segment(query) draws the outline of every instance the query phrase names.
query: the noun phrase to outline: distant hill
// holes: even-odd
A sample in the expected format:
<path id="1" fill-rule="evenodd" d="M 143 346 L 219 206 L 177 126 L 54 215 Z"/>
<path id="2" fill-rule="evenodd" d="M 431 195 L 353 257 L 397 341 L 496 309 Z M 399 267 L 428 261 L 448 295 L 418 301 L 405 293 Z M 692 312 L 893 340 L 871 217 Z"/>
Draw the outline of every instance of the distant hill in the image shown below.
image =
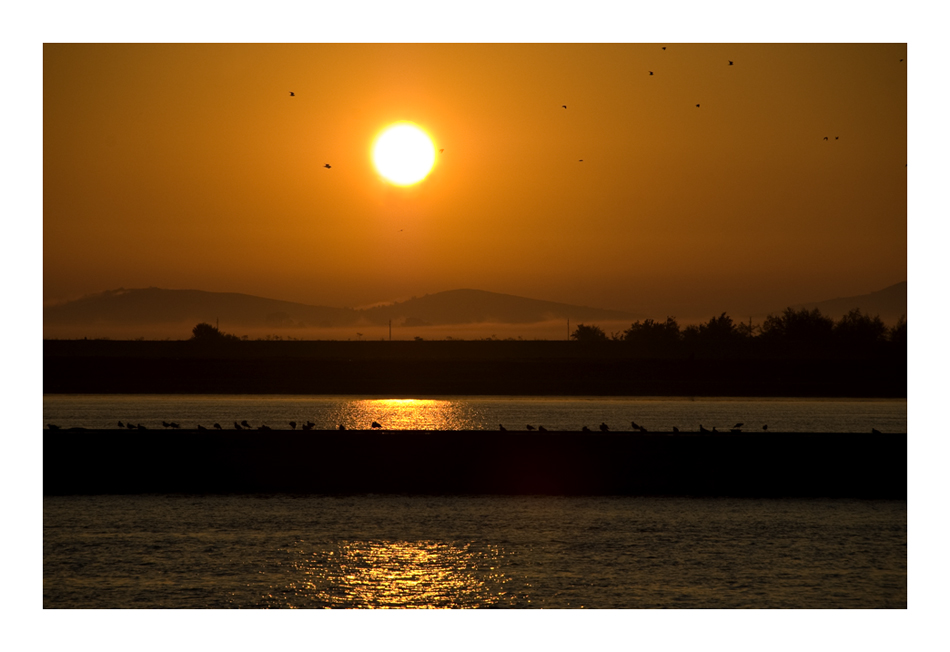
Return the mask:
<path id="1" fill-rule="evenodd" d="M 387 325 L 412 327 L 494 323 L 501 324 L 529 324 L 553 320 L 594 321 L 633 320 L 636 316 L 619 311 L 577 306 L 476 290 L 454 290 L 362 310 L 317 306 L 263 298 L 245 294 L 152 288 L 140 289 L 119 288 L 44 308 L 44 331 L 55 337 L 68 337 L 74 327 L 82 327 L 84 332 L 128 335 L 141 326 L 141 332 L 153 336 L 157 332 L 178 333 L 180 338 L 190 334 L 190 328 L 201 321 L 214 324 L 219 320 L 222 331 L 233 332 L 237 329 L 278 332 L 303 335 L 302 330 Z"/>
<path id="2" fill-rule="evenodd" d="M 152 287 L 145 289 L 120 289 L 103 292 L 57 305 L 44 307 L 44 325 L 73 325 L 106 324 L 127 325 L 214 322 L 218 318 L 229 327 L 326 327 L 352 324 L 360 320 L 359 312 L 349 309 L 313 306 L 237 293 L 208 292 L 196 290 L 169 290 Z"/>
<path id="3" fill-rule="evenodd" d="M 391 319 L 394 324 L 421 325 L 438 325 L 492 323 L 523 324 L 569 319 L 573 322 L 631 320 L 637 319 L 638 315 L 620 311 L 579 306 L 472 289 L 461 289 L 442 292 L 389 305 L 379 306 L 361 311 L 373 323 L 386 323 Z"/>
<path id="4" fill-rule="evenodd" d="M 797 310 L 804 308 L 810 310 L 818 308 L 822 314 L 837 320 L 850 311 L 856 308 L 860 309 L 863 313 L 873 316 L 877 315 L 887 324 L 894 324 L 903 316 L 907 315 L 907 282 L 905 281 L 868 294 L 797 305 L 791 307 Z"/>

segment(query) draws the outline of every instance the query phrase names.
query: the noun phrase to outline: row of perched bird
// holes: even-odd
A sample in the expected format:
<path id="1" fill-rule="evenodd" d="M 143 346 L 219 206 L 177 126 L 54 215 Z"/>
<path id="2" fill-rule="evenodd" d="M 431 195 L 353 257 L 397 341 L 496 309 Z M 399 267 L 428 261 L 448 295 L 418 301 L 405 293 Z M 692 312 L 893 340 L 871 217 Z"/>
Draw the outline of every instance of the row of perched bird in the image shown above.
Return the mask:
<path id="1" fill-rule="evenodd" d="M 237 430 L 272 430 L 264 423 L 254 429 L 247 421 L 243 420 L 239 423 L 235 420 L 232 427 Z M 117 427 L 132 430 L 147 430 L 145 425 L 119 422 Z M 540 425 L 538 427 L 529 424 L 524 428 L 528 431 L 549 432 L 544 426 Z M 632 421 L 631 425 L 634 431 L 645 433 L 650 432 L 647 428 Z M 164 428 L 180 429 L 180 424 L 173 422 L 167 422 L 163 420 L 162 424 Z M 720 433 L 715 426 L 710 430 L 699 424 L 699 433 Z M 308 420 L 305 424 L 301 424 L 301 430 L 311 430 L 315 428 L 316 424 Z M 734 433 L 742 432 L 743 423 L 739 422 L 728 431 Z M 611 428 L 603 421 L 598 428 L 603 432 L 608 432 Z M 382 425 L 374 420 L 371 425 L 372 430 L 382 429 Z M 51 430 L 60 430 L 61 426 L 47 423 L 47 428 Z M 217 430 L 224 430 L 220 423 L 214 423 L 213 428 Z M 297 422 L 289 421 L 292 430 L 296 430 Z M 581 428 L 581 432 L 592 432 L 586 425 Z M 508 432 L 503 424 L 499 424 L 499 431 Z M 337 429 L 341 431 L 348 430 L 345 426 L 340 424 Z M 871 428 L 871 434 L 882 434 L 875 428 Z M 198 423 L 197 430 L 209 430 Z M 768 424 L 761 426 L 762 431 L 768 431 Z M 671 432 L 680 433 L 678 427 L 674 426 Z"/>
<path id="2" fill-rule="evenodd" d="M 634 431 L 645 433 L 650 432 L 647 428 L 632 421 L 631 424 Z M 543 425 L 536 428 L 532 425 L 528 424 L 525 428 L 529 431 L 547 432 Z M 701 423 L 699 426 L 699 432 L 715 433 L 719 432 L 715 426 L 710 430 L 706 429 Z M 739 422 L 728 431 L 732 432 L 740 432 L 744 423 Z M 600 431 L 607 432 L 611 429 L 606 423 L 602 422 L 599 427 Z M 581 428 L 582 432 L 592 432 L 586 425 Z M 507 431 L 503 424 L 499 424 L 499 431 Z M 671 431 L 675 433 L 680 432 L 678 427 L 674 426 Z M 763 425 L 761 430 L 767 431 L 769 425 Z"/>

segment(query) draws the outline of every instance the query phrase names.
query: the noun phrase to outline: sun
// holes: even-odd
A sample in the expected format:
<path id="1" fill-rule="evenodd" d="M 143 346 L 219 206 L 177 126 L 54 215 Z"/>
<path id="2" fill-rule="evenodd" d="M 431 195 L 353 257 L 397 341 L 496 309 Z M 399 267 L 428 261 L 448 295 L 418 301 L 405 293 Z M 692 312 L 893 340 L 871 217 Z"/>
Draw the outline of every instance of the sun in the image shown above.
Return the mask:
<path id="1" fill-rule="evenodd" d="M 425 178 L 431 170 L 435 161 L 435 148 L 430 138 L 420 127 L 408 122 L 400 122 L 386 128 L 377 139 L 373 147 L 372 154 L 373 161 L 379 173 L 392 184 L 406 186 L 417 183 Z"/>

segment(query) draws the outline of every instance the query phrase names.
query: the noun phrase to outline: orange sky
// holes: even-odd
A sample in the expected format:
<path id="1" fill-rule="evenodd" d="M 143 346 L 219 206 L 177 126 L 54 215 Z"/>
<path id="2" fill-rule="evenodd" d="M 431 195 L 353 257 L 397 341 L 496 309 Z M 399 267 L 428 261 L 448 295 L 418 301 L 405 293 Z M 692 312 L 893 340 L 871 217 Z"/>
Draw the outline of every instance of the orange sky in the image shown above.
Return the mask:
<path id="1" fill-rule="evenodd" d="M 907 278 L 907 81 L 907 45 L 663 44 L 639 45 L 146 45 L 45 44 L 43 51 L 43 291 L 45 303 L 121 287 L 156 287 L 238 292 L 313 304 L 356 307 L 451 289 L 470 288 L 679 318 L 730 311 L 736 314 L 875 291 Z M 425 127 L 443 151 L 428 179 L 409 189 L 382 182 L 368 157 L 373 138 L 383 126 L 406 119 Z"/>

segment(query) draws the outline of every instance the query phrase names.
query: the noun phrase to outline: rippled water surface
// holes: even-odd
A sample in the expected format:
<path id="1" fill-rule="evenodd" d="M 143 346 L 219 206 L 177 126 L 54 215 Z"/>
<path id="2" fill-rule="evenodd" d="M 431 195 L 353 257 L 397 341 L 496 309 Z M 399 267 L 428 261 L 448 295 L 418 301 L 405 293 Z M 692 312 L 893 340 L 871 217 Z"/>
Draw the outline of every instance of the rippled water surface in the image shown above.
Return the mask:
<path id="1" fill-rule="evenodd" d="M 47 608 L 476 607 L 629 608 L 907 608 L 906 501 L 788 500 L 606 497 L 574 498 L 541 497 L 295 496 L 138 496 L 44 497 L 43 605 Z"/>
<path id="2" fill-rule="evenodd" d="M 176 422 L 184 428 L 211 427 L 215 423 L 233 430 L 235 422 L 247 421 L 253 427 L 290 428 L 289 423 L 315 422 L 317 429 L 336 429 L 340 424 L 350 429 L 369 428 L 374 420 L 386 429 L 497 430 L 501 424 L 510 430 L 522 430 L 529 424 L 553 430 L 579 431 L 584 425 L 594 429 L 604 422 L 613 430 L 630 430 L 632 421 L 653 431 L 671 431 L 674 426 L 685 432 L 698 430 L 700 424 L 709 429 L 726 430 L 741 422 L 745 431 L 760 431 L 765 424 L 772 432 L 845 432 L 868 433 L 873 429 L 894 433 L 907 431 L 907 401 L 903 399 L 756 399 L 480 397 L 392 398 L 305 396 L 213 395 L 44 395 L 43 424 L 53 423 L 62 427 L 115 428 L 118 422 L 140 424 L 151 429 L 161 429 L 163 422 Z"/>

